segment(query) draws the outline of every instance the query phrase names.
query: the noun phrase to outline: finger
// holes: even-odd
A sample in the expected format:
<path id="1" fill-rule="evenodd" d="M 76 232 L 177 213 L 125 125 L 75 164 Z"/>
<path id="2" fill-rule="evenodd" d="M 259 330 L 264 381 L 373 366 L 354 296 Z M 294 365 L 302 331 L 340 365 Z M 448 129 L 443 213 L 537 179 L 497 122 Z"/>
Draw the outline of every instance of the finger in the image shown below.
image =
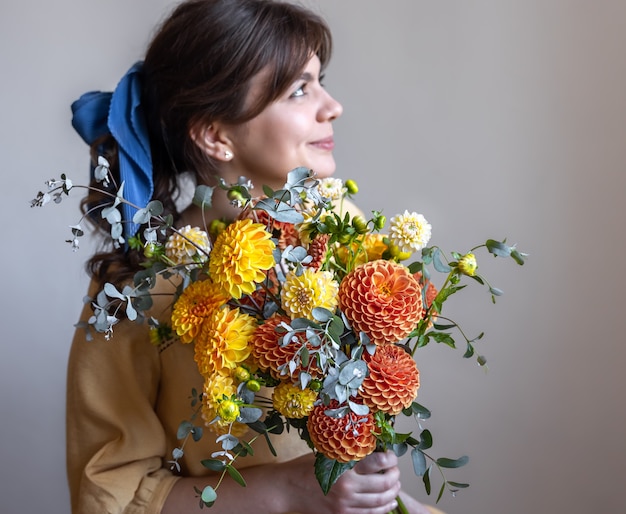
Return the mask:
<path id="1" fill-rule="evenodd" d="M 374 452 L 357 463 L 354 468 L 357 473 L 362 474 L 367 474 L 376 473 L 397 466 L 398 462 L 397 456 L 392 452 Z"/>

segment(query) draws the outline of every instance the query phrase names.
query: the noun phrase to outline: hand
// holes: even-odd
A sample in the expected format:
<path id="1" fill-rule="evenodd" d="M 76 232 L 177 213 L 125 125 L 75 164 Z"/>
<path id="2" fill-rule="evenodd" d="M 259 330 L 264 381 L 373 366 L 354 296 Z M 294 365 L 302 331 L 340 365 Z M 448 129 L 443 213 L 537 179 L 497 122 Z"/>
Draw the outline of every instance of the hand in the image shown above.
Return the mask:
<path id="1" fill-rule="evenodd" d="M 301 478 L 300 501 L 303 505 L 297 505 L 296 510 L 304 514 L 324 512 L 331 514 L 386 514 L 397 507 L 396 498 L 400 491 L 398 460 L 395 454 L 391 452 L 375 452 L 357 463 L 353 469 L 345 472 L 331 488 L 328 495 L 324 496 L 311 468 L 311 459 L 296 459 L 305 463 L 308 468 L 307 474 L 300 474 Z"/>

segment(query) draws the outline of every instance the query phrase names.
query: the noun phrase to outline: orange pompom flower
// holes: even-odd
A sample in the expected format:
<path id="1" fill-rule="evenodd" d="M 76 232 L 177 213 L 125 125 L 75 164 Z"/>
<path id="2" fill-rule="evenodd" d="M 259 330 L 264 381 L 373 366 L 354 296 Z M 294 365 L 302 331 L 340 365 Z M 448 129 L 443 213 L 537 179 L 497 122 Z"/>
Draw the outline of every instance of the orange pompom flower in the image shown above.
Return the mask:
<path id="1" fill-rule="evenodd" d="M 405 266 L 391 261 L 376 260 L 358 266 L 345 277 L 339 288 L 339 306 L 356 331 L 365 332 L 373 343 L 380 345 L 397 342 L 405 338 L 422 318 L 424 310 L 420 284 Z"/>
<path id="2" fill-rule="evenodd" d="M 262 282 L 266 276 L 265 272 L 275 265 L 273 254 L 275 246 L 270 233 L 266 231 L 263 225 L 248 219 L 235 221 L 220 233 L 211 252 L 209 263 L 209 272 L 214 282 L 218 283 L 234 298 L 239 299 L 245 294 L 251 294 L 256 288 L 256 283 Z"/>
<path id="3" fill-rule="evenodd" d="M 395 344 L 390 344 L 378 347 L 373 355 L 364 354 L 369 370 L 369 374 L 363 381 L 360 395 L 365 405 L 372 409 L 394 415 L 398 414 L 415 400 L 419 386 L 419 373 L 416 363 L 408 352 Z"/>
<path id="4" fill-rule="evenodd" d="M 340 417 L 333 417 L 326 414 L 327 409 L 336 409 L 339 403 L 332 399 L 329 406 L 321 405 L 316 405 L 308 417 L 307 428 L 314 446 L 317 450 L 327 457 L 344 463 L 361 459 L 373 452 L 376 448 L 375 425 L 374 417 L 370 412 L 365 416 L 359 416 L 351 412 Z"/>
<path id="5" fill-rule="evenodd" d="M 173 309 L 171 319 L 172 323 L 172 327 L 183 343 L 189 343 L 197 336 L 205 319 L 213 315 L 213 313 L 228 301 L 228 297 L 223 292 L 222 288 L 210 280 L 201 280 L 203 281 L 192 282 L 183 292 L 176 302 Z"/>
<path id="6" fill-rule="evenodd" d="M 296 340 L 284 346 L 279 345 L 279 339 L 285 334 L 276 330 L 281 322 L 290 323 L 291 319 L 285 316 L 275 315 L 257 328 L 251 339 L 251 351 L 253 359 L 262 371 L 269 372 L 275 379 L 284 379 L 288 374 L 288 370 L 281 375 L 281 371 L 294 357 L 299 348 L 305 344 L 309 350 L 313 347 L 307 342 L 304 335 L 298 335 Z M 305 370 L 314 378 L 321 378 L 323 374 L 312 358 Z M 297 382 L 300 371 L 303 371 L 302 366 L 298 365 L 292 375 L 292 381 Z"/>

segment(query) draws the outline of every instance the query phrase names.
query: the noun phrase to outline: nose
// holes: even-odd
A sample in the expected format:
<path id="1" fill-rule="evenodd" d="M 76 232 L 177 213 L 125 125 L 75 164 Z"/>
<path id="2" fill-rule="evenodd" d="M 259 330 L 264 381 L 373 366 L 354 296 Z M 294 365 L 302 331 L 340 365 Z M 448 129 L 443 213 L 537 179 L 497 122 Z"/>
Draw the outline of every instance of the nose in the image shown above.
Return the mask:
<path id="1" fill-rule="evenodd" d="M 342 114 L 343 110 L 343 106 L 328 93 L 324 90 L 325 97 L 321 107 L 318 112 L 318 121 L 332 121 L 338 118 Z"/>

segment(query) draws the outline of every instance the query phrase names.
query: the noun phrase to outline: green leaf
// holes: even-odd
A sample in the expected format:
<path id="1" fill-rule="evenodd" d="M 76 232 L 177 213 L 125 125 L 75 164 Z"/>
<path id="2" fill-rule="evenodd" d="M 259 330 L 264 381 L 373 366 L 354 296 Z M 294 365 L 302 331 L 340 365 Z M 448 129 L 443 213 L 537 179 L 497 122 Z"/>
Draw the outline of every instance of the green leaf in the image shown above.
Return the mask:
<path id="1" fill-rule="evenodd" d="M 436 342 L 445 344 L 452 348 L 456 348 L 454 339 L 449 335 L 451 334 L 440 332 L 432 332 L 430 335 Z"/>
<path id="2" fill-rule="evenodd" d="M 432 435 L 429 430 L 425 429 L 421 432 L 420 436 L 420 440 L 418 448 L 420 450 L 424 450 L 428 449 L 432 447 L 433 440 Z"/>
<path id="3" fill-rule="evenodd" d="M 440 458 L 436 460 L 437 465 L 444 468 L 458 468 L 463 466 L 468 463 L 469 458 L 468 456 L 464 456 L 458 459 Z"/>
<path id="4" fill-rule="evenodd" d="M 220 472 L 224 470 L 226 466 L 221 460 L 215 459 L 202 459 L 201 462 L 202 466 L 212 471 Z"/>
<path id="5" fill-rule="evenodd" d="M 524 265 L 526 254 L 520 252 L 516 249 L 514 247 L 511 252 L 511 257 L 514 259 L 516 263 L 520 265 Z"/>
<path id="6" fill-rule="evenodd" d="M 185 438 L 193 429 L 193 424 L 189 421 L 185 420 L 180 423 L 180 424 L 177 431 L 177 439 L 181 440 Z"/>
<path id="7" fill-rule="evenodd" d="M 232 465 L 228 464 L 227 466 L 226 464 L 226 469 L 229 475 L 240 485 L 244 487 L 246 487 L 246 483 L 243 477 Z"/>
<path id="8" fill-rule="evenodd" d="M 431 490 L 430 473 L 431 468 L 429 467 L 423 475 L 422 480 L 424 484 L 426 492 L 429 496 L 431 494 Z"/>
<path id="9" fill-rule="evenodd" d="M 450 481 L 447 481 L 448 485 L 454 487 L 452 488 L 461 489 L 468 488 L 470 484 L 466 483 L 462 483 Z"/>
<path id="10" fill-rule="evenodd" d="M 356 462 L 352 461 L 345 463 L 340 463 L 327 457 L 320 453 L 316 454 L 315 467 L 315 475 L 325 495 L 329 492 L 331 487 L 343 473 L 353 468 Z"/>

